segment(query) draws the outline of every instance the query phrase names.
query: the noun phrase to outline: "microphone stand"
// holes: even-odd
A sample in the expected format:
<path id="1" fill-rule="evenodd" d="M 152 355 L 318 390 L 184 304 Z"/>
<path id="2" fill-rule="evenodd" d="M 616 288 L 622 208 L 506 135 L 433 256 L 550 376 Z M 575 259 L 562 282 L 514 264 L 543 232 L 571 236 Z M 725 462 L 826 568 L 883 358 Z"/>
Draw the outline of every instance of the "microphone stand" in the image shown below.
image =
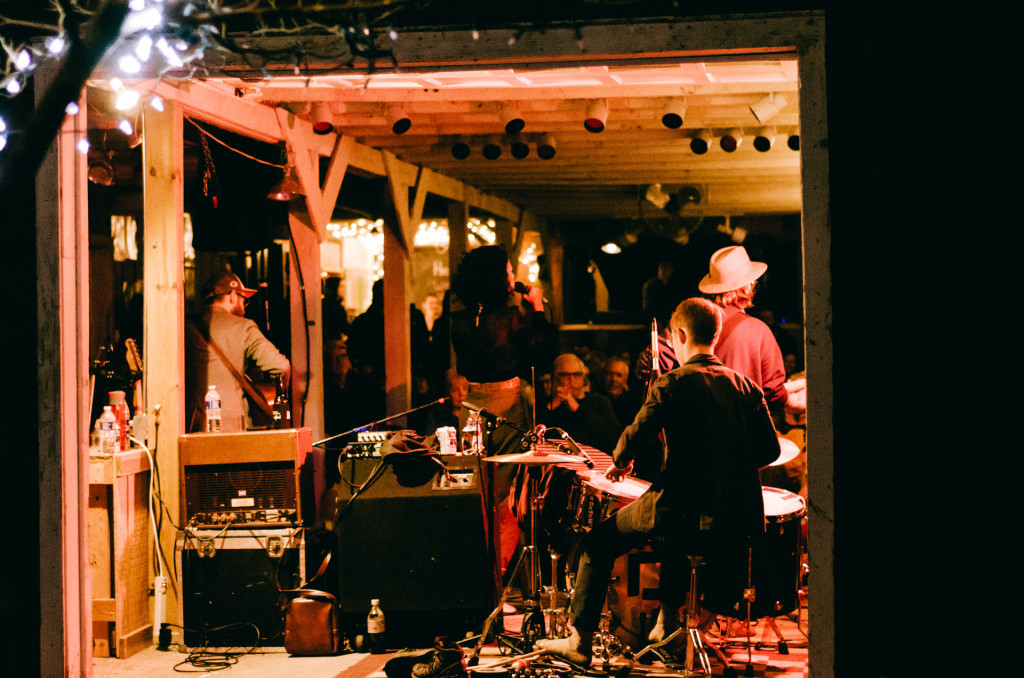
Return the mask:
<path id="1" fill-rule="evenodd" d="M 444 397 L 431 402 L 369 423 L 342 433 L 337 434 L 313 443 L 313 447 L 318 447 L 330 441 L 356 433 L 368 430 L 382 424 L 432 406 L 445 403 L 449 398 Z"/>

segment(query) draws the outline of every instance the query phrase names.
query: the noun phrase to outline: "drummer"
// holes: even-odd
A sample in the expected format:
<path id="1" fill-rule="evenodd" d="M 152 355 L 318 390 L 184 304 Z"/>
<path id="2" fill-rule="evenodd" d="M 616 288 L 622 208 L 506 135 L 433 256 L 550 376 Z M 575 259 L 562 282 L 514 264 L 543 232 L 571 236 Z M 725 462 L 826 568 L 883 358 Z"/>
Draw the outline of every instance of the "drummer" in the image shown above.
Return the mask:
<path id="1" fill-rule="evenodd" d="M 584 539 L 569 616 L 574 630 L 568 638 L 538 640 L 537 647 L 577 663 L 588 663 L 615 559 L 656 536 L 679 535 L 681 552 L 687 552 L 687 542 L 706 535 L 739 543 L 764 531 L 764 512 L 758 470 L 780 457 L 780 446 L 762 392 L 751 380 L 725 367 L 712 353 L 722 326 L 722 310 L 706 299 L 692 298 L 680 303 L 670 320 L 671 340 L 683 365 L 657 378 L 637 417 L 622 433 L 612 453 L 613 464 L 604 475 L 611 481 L 620 481 L 631 473 L 634 456 L 651 448 L 644 443 L 664 428 L 668 451 L 664 469 L 645 494 L 591 530 Z M 662 567 L 661 591 L 663 609 L 678 610 L 686 584 L 680 567 Z M 654 636 L 669 634 L 679 622 L 675 614 L 664 614 Z"/>

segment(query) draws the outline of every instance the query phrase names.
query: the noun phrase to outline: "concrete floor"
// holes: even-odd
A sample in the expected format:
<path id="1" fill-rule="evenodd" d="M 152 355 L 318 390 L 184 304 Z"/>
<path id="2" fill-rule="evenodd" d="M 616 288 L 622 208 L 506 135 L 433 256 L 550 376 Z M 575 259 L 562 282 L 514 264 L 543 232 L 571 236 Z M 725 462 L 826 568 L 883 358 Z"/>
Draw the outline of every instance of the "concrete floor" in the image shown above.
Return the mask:
<path id="1" fill-rule="evenodd" d="M 200 657 L 199 663 L 189 663 L 190 655 L 177 650 L 159 651 L 153 646 L 126 659 L 110 658 L 95 658 L 93 666 L 94 678 L 117 678 L 125 676 L 144 676 L 148 678 L 168 678 L 186 673 L 204 676 L 215 674 L 233 678 L 261 678 L 269 676 L 299 676 L 306 678 L 386 678 L 382 667 L 386 661 L 401 654 L 422 653 L 424 649 L 377 655 L 362 653 L 351 653 L 330 657 L 291 657 L 280 647 L 261 648 L 253 652 L 235 655 L 227 660 L 215 655 Z M 775 636 L 769 635 L 769 645 L 762 649 L 752 649 L 750 659 L 752 674 L 746 673 L 748 654 L 745 644 L 731 642 L 723 649 L 737 675 L 752 675 L 758 678 L 806 678 L 808 674 L 807 662 L 806 613 L 804 608 L 797 623 L 796 614 L 777 618 L 778 627 L 788 645 L 788 654 L 782 654 L 772 645 Z M 638 678 L 679 675 L 658 661 L 647 666 L 633 661 L 626 676 Z M 505 658 L 499 654 L 497 646 L 484 647 L 480 657 L 480 668 L 486 667 Z M 505 618 L 506 630 L 513 633 L 519 630 L 521 617 L 509 613 Z M 611 666 L 613 673 L 631 663 L 622 656 L 612 657 Z M 762 620 L 753 627 L 752 637 L 755 642 L 761 638 L 766 623 Z M 722 674 L 722 667 L 712 658 L 712 669 L 716 676 Z M 713 630 L 709 635 L 709 642 L 721 645 L 721 641 Z"/>

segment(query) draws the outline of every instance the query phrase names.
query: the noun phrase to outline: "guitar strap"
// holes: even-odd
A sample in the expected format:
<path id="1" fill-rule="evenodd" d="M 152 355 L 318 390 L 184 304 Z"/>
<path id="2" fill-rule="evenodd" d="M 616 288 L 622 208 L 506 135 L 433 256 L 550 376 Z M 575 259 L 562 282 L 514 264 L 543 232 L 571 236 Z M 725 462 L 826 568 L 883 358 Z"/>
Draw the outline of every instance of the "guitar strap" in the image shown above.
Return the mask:
<path id="1" fill-rule="evenodd" d="M 235 367 L 231 363 L 227 357 L 217 344 L 211 339 L 205 338 L 195 325 L 191 321 L 187 325 L 190 332 L 194 334 L 202 344 L 211 348 L 250 398 L 266 416 L 273 418 L 273 411 L 266 401 Z"/>

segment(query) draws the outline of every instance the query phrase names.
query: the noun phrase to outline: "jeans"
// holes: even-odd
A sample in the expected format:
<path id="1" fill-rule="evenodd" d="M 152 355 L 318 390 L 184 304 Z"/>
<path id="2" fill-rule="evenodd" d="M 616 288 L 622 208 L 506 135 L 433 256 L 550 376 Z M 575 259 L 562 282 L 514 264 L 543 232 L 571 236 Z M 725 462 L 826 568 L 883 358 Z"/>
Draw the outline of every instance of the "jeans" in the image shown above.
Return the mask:
<path id="1" fill-rule="evenodd" d="M 642 526 L 651 522 L 642 519 L 643 510 L 651 510 L 648 504 L 639 499 L 603 521 L 583 538 L 581 555 L 569 612 L 570 621 L 581 634 L 597 631 L 615 560 L 630 551 L 641 547 L 653 538 L 666 537 L 660 573 L 659 598 L 667 609 L 677 609 L 681 605 L 688 583 L 688 568 L 684 565 L 686 545 L 691 542 L 686 531 L 675 528 L 665 529 L 648 529 Z"/>

